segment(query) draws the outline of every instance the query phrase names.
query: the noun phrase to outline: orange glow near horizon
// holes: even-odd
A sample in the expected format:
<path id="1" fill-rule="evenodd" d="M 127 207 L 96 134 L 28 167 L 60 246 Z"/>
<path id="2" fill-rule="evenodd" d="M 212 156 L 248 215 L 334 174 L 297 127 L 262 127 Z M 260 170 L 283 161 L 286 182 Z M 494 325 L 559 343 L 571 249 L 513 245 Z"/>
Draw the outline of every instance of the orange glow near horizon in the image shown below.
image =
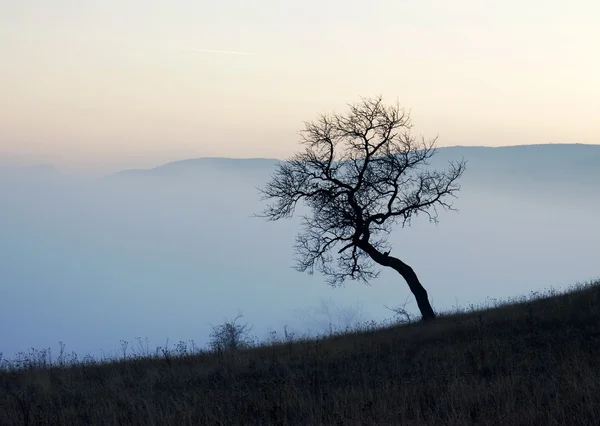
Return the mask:
<path id="1" fill-rule="evenodd" d="M 356 0 L 319 2 L 312 0 L 297 4 L 265 0 L 253 4 L 237 0 L 208 4 L 186 0 L 163 2 L 156 0 L 93 0 L 89 2 L 27 0 L 0 3 L 0 161 L 44 162 L 67 168 L 97 170 L 150 166 L 177 159 L 204 156 L 287 158 L 298 146 L 297 130 L 320 113 L 343 112 L 346 104 L 378 94 L 411 110 L 416 134 L 439 135 L 439 146 L 476 145 L 496 146 L 547 143 L 599 143 L 600 125 L 600 59 L 595 51 L 600 42 L 600 4 L 594 1 L 571 2 L 554 0 L 533 2 L 461 0 L 449 4 L 431 1 L 374 1 L 368 4 Z"/>

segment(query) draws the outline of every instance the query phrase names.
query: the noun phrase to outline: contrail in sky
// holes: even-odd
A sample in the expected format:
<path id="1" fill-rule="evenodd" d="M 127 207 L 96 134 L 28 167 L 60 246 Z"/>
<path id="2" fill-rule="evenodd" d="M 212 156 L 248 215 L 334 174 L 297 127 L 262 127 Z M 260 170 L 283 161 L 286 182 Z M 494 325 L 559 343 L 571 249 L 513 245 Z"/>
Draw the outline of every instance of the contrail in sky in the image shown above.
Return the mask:
<path id="1" fill-rule="evenodd" d="M 218 50 L 205 49 L 187 48 L 176 48 L 177 50 L 192 51 L 198 52 L 213 53 L 227 54 L 240 55 L 255 55 L 255 53 L 243 52 L 230 51 Z"/>

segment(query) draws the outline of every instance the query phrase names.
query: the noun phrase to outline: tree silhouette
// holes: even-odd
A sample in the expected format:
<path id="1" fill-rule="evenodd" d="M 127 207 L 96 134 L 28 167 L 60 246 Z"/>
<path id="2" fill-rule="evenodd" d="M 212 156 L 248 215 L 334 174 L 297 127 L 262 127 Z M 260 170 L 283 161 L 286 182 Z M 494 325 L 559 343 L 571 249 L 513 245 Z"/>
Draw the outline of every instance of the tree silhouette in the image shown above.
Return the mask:
<path id="1" fill-rule="evenodd" d="M 297 270 L 312 274 L 316 269 L 328 277 L 328 283 L 334 286 L 349 278 L 367 283 L 380 274 L 376 265 L 393 268 L 405 279 L 417 302 L 423 321 L 436 318 L 426 292 L 413 269 L 401 260 L 391 255 L 387 239 L 395 224 L 410 225 L 411 219 L 420 214 L 426 215 L 430 221 L 437 222 L 438 208 L 455 210 L 447 199 L 461 188 L 456 182 L 465 170 L 465 161 L 450 162 L 448 170 L 436 171 L 428 169 L 428 160 L 435 154 L 437 137 L 431 140 L 417 139 L 411 135 L 411 116 L 397 104 L 386 106 L 380 96 L 375 98 L 362 98 L 360 103 L 350 105 L 347 114 L 321 114 L 315 122 L 306 122 L 300 136 L 305 149 L 279 165 L 271 179 L 261 191 L 264 200 L 271 200 L 261 216 L 272 221 L 292 217 L 299 202 L 303 202 L 311 212 L 302 216 L 302 230 L 296 238 Z"/>

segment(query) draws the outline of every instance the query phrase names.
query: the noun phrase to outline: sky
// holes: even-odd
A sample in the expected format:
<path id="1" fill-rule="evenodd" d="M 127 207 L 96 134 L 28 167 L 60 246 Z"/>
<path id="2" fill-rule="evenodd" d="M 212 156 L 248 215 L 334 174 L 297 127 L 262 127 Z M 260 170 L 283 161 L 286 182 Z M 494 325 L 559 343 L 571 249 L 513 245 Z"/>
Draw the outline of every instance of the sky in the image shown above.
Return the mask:
<path id="1" fill-rule="evenodd" d="M 0 0 L 0 163 L 49 163 L 67 171 L 110 171 L 134 167 L 148 167 L 179 159 L 205 156 L 286 158 L 298 148 L 298 130 L 320 113 L 344 112 L 346 104 L 378 94 L 411 110 L 416 133 L 439 137 L 439 145 L 505 145 L 551 143 L 599 143 L 600 79 L 600 26 L 600 2 L 589 0 L 568 1 L 396 0 L 306 0 L 298 3 L 275 0 L 242 1 L 154 0 Z M 204 49 L 248 54 L 208 52 Z"/>

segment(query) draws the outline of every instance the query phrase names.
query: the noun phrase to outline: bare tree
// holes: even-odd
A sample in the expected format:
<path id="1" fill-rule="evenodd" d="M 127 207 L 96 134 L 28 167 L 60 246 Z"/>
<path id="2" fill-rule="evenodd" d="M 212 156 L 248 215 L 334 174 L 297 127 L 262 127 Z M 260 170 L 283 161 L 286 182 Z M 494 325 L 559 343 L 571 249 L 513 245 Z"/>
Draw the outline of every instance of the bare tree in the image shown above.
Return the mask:
<path id="1" fill-rule="evenodd" d="M 300 132 L 304 151 L 281 163 L 269 182 L 261 190 L 264 200 L 271 200 L 261 216 L 272 221 L 292 217 L 299 202 L 304 202 L 312 214 L 302 216 L 302 231 L 296 238 L 297 269 L 302 272 L 314 273 L 315 268 L 328 277 L 328 283 L 334 286 L 341 284 L 347 278 L 368 282 L 379 275 L 375 264 L 393 268 L 405 279 L 417 302 L 423 321 L 436 318 L 427 293 L 412 268 L 401 260 L 390 255 L 390 247 L 387 240 L 394 224 L 409 225 L 413 217 L 423 214 L 437 224 L 438 208 L 455 210 L 447 199 L 461 188 L 456 182 L 465 170 L 465 161 L 450 162 L 448 170 L 434 171 L 427 168 L 429 159 L 435 154 L 437 137 L 431 140 L 417 139 L 410 134 L 412 125 L 409 114 L 397 104 L 389 106 L 384 104 L 380 96 L 375 98 L 362 98 L 358 104 L 350 105 L 346 115 L 320 115 L 315 122 L 305 122 L 305 129 Z"/>

